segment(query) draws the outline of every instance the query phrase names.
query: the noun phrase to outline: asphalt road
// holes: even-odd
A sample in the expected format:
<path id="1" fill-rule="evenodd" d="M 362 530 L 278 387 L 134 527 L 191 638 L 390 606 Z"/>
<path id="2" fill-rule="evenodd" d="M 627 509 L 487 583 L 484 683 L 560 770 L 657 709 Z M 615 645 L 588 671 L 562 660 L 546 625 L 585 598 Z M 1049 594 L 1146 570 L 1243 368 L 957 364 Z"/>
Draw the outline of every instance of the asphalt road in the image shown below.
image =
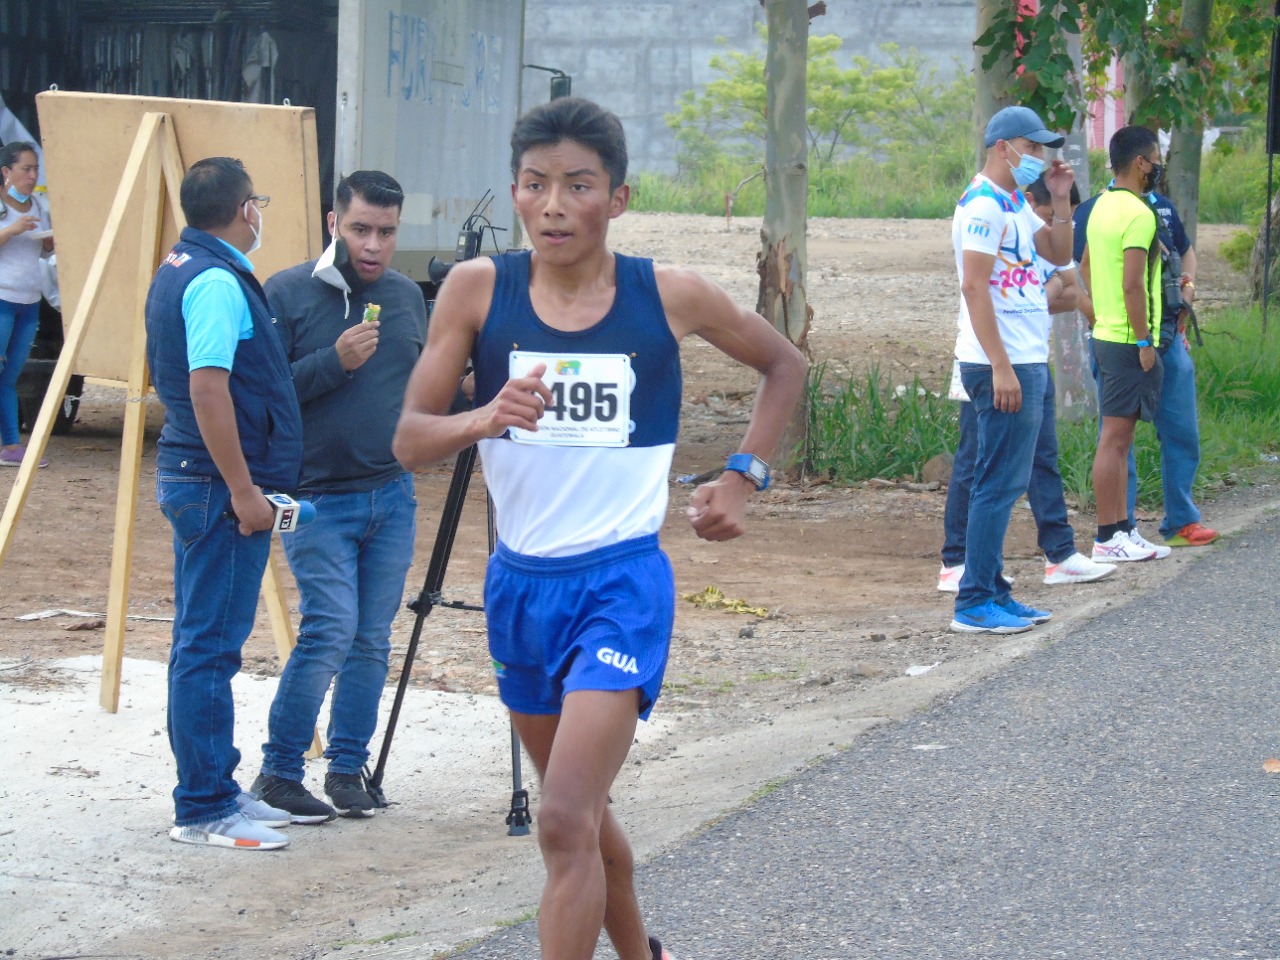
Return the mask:
<path id="1" fill-rule="evenodd" d="M 640 870 L 641 898 L 650 927 L 680 960 L 1007 958 L 1188 960 L 1280 958 L 1280 774 L 1264 773 L 1264 760 L 1280 756 L 1280 599 L 1280 519 L 1268 518 L 1221 545 L 1157 593 L 1139 598 L 1055 640 L 1024 660 L 903 722 L 885 725 Z M 471 960 L 537 956 L 536 924 L 527 922 L 502 931 L 460 955 Z M 603 937 L 598 957 L 614 956 Z"/>

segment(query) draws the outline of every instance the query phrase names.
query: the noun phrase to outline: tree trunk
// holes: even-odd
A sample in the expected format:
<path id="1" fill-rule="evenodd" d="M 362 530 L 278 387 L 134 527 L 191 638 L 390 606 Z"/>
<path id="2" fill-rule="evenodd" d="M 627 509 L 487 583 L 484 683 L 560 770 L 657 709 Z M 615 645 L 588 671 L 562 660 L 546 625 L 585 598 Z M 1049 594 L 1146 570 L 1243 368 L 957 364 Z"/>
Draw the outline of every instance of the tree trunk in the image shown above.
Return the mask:
<path id="1" fill-rule="evenodd" d="M 766 153 L 765 161 L 766 205 L 762 226 L 762 251 L 757 261 L 761 280 L 758 311 L 796 346 L 805 347 L 811 314 L 806 289 L 807 250 L 806 245 L 807 218 L 808 154 L 806 111 L 808 12 L 806 0 L 771 0 L 767 3 L 768 45 L 766 57 L 767 110 Z"/>
<path id="2" fill-rule="evenodd" d="M 1201 169 L 1203 130 L 1203 117 L 1197 114 L 1180 117 L 1173 126 L 1168 157 L 1168 194 L 1186 228 L 1190 242 L 1195 243 L 1198 220 L 1199 186 Z M 1181 27 L 1189 37 L 1203 38 L 1208 36 L 1214 0 L 1182 0 Z"/>
<path id="3" fill-rule="evenodd" d="M 806 0 L 766 0 L 768 45 L 766 56 L 767 116 L 765 171 L 766 205 L 761 229 L 762 249 L 757 262 L 760 281 L 757 311 L 806 354 L 812 310 L 807 301 L 807 227 L 808 149 L 806 125 L 807 46 L 809 31 L 809 11 Z M 802 449 L 807 431 L 808 410 L 802 402 L 780 445 L 780 454 L 785 458 Z"/>
<path id="4" fill-rule="evenodd" d="M 985 163 L 986 155 L 984 136 L 986 125 L 997 111 L 1011 102 L 1010 82 L 1015 75 L 1012 54 L 1004 55 L 988 70 L 983 70 L 982 63 L 985 52 L 975 47 L 974 70 L 976 85 L 974 113 L 975 133 L 975 170 L 980 170 Z M 975 38 L 981 36 L 990 28 L 997 13 L 1007 7 L 1009 0 L 977 0 L 977 24 Z"/>
<path id="5" fill-rule="evenodd" d="M 1272 198 L 1269 217 L 1264 218 L 1254 245 L 1249 272 L 1249 279 L 1252 298 L 1256 301 L 1262 300 L 1267 244 L 1266 245 L 1268 225 L 1270 230 L 1270 281 L 1268 297 L 1269 302 L 1277 290 L 1280 271 L 1277 267 L 1277 247 L 1280 243 L 1280 193 Z"/>
<path id="6" fill-rule="evenodd" d="M 1056 417 L 1064 422 L 1094 418 L 1097 414 L 1096 384 L 1091 372 L 1086 320 L 1078 310 L 1052 315 L 1051 357 L 1054 373 Z M 1062 157 L 1072 168 L 1081 199 L 1090 196 L 1090 183 L 1086 132 L 1087 113 L 1078 114 L 1062 150 Z M 1077 77 L 1083 77 L 1082 43 L 1079 34 L 1066 34 L 1066 43 Z"/>

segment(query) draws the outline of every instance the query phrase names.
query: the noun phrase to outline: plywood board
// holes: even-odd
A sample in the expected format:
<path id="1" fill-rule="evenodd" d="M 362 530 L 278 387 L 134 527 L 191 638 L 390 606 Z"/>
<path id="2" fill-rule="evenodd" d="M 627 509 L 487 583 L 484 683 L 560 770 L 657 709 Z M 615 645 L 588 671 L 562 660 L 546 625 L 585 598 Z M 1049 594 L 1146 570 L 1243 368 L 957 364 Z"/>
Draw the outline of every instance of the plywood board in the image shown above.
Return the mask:
<path id="1" fill-rule="evenodd" d="M 255 193 L 272 197 L 264 216 L 263 246 L 250 257 L 260 280 L 320 254 L 323 242 L 314 110 L 309 108 L 53 91 L 36 96 L 44 147 L 44 166 L 56 244 L 63 316 L 73 316 L 133 143 L 146 113 L 167 113 L 177 138 L 184 168 L 207 156 L 239 157 L 251 177 Z M 133 320 L 143 309 L 137 285 L 137 259 L 141 235 L 143 199 L 137 196 L 126 214 L 102 290 L 74 368 L 76 373 L 117 382 L 128 381 L 133 343 Z M 162 256 L 178 239 L 172 211 L 165 216 L 161 242 Z"/>

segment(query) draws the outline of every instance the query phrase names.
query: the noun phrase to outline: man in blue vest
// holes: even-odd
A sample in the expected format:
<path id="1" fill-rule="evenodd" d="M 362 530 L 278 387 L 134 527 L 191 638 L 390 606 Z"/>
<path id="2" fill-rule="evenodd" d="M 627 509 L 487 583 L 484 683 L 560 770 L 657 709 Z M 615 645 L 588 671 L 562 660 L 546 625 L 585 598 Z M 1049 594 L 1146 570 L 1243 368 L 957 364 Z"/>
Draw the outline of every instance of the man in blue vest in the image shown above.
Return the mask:
<path id="1" fill-rule="evenodd" d="M 157 499 L 174 532 L 175 616 L 168 679 L 168 731 L 178 773 L 172 840 L 255 851 L 285 847 L 289 837 L 272 828 L 287 825 L 290 816 L 241 791 L 233 775 L 241 757 L 233 742 L 234 716 L 231 681 L 240 668 L 242 646 L 253 628 L 260 585 L 269 554 L 273 511 L 263 492 L 296 490 L 301 466 L 301 420 L 289 366 L 264 294 L 245 255 L 257 249 L 262 237 L 262 210 L 269 198 L 255 195 L 249 176 L 238 159 L 219 157 L 197 161 L 184 177 L 179 198 L 188 226 L 155 275 L 146 302 L 147 357 L 152 381 L 166 412 L 157 452 Z"/>

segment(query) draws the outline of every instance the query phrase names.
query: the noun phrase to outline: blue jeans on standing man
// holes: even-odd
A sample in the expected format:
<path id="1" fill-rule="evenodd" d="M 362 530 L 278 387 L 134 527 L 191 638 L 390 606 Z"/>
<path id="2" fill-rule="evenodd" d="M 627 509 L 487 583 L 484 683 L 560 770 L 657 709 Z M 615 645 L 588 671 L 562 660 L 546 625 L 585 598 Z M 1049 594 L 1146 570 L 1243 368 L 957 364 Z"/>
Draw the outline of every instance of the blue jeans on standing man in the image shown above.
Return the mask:
<path id="1" fill-rule="evenodd" d="M 1060 563 L 1076 553 L 1073 528 L 1069 524 L 1062 480 L 1058 465 L 1058 442 L 1056 433 L 1055 388 L 1051 373 L 1046 384 L 1041 425 L 1036 444 L 1031 474 L 1026 493 L 1037 527 L 1038 545 L 1050 563 Z M 942 563 L 951 568 L 965 562 L 967 520 L 978 442 L 977 416 L 972 403 L 961 401 L 959 416 L 959 439 L 953 459 L 951 478 L 948 483 L 944 520 L 944 544 L 942 550 Z"/>
<path id="2" fill-rule="evenodd" d="M 1159 441 L 1164 514 L 1159 531 L 1166 541 L 1188 524 L 1201 521 L 1201 512 L 1192 500 L 1192 488 L 1200 460 L 1200 441 L 1196 397 L 1195 368 L 1183 333 L 1177 333 L 1168 348 L 1161 351 L 1163 374 L 1161 398 L 1154 419 Z M 1138 485 L 1135 457 L 1132 446 L 1129 453 L 1128 514 L 1130 520 L 1134 520 Z"/>
<path id="3" fill-rule="evenodd" d="M 176 825 L 184 826 L 214 821 L 237 811 L 240 788 L 233 776 L 241 756 L 234 744 L 234 708 L 230 683 L 240 668 L 242 647 L 253 628 L 263 575 L 269 555 L 271 535 L 269 530 L 243 536 L 232 516 L 230 491 L 220 478 L 159 473 L 157 484 L 157 502 L 173 528 L 175 615 L 168 675 L 168 734 L 177 766 L 178 784 L 174 791 Z"/>
<path id="4" fill-rule="evenodd" d="M 368 745 L 376 729 L 378 707 L 388 671 L 391 624 L 401 604 L 407 572 L 413 558 L 416 504 L 412 474 L 405 473 L 374 491 L 314 494 L 315 520 L 281 539 L 301 597 L 301 625 L 295 648 L 286 665 L 269 713 L 269 739 L 263 746 L 262 774 L 303 782 L 303 755 L 311 744 L 318 715 L 331 683 L 333 687 L 325 755 L 331 773 L 358 774 L 369 758 Z"/>
<path id="5" fill-rule="evenodd" d="M 1009 586 L 1002 576 L 1004 542 L 1014 503 L 1027 490 L 1045 409 L 1044 395 L 1049 379 L 1048 363 L 1014 364 L 1012 368 L 1021 386 L 1022 400 L 1018 413 L 1007 413 L 995 410 L 991 366 L 961 362 L 961 380 L 976 413 L 978 438 L 966 530 L 965 568 L 954 609 L 959 612 L 993 601 L 1000 605 L 1011 600 Z"/>
<path id="6" fill-rule="evenodd" d="M 39 325 L 39 302 L 20 304 L 0 299 L 0 344 L 3 348 L 3 354 L 0 358 L 0 444 L 9 447 L 20 443 L 17 382 L 30 353 Z"/>

